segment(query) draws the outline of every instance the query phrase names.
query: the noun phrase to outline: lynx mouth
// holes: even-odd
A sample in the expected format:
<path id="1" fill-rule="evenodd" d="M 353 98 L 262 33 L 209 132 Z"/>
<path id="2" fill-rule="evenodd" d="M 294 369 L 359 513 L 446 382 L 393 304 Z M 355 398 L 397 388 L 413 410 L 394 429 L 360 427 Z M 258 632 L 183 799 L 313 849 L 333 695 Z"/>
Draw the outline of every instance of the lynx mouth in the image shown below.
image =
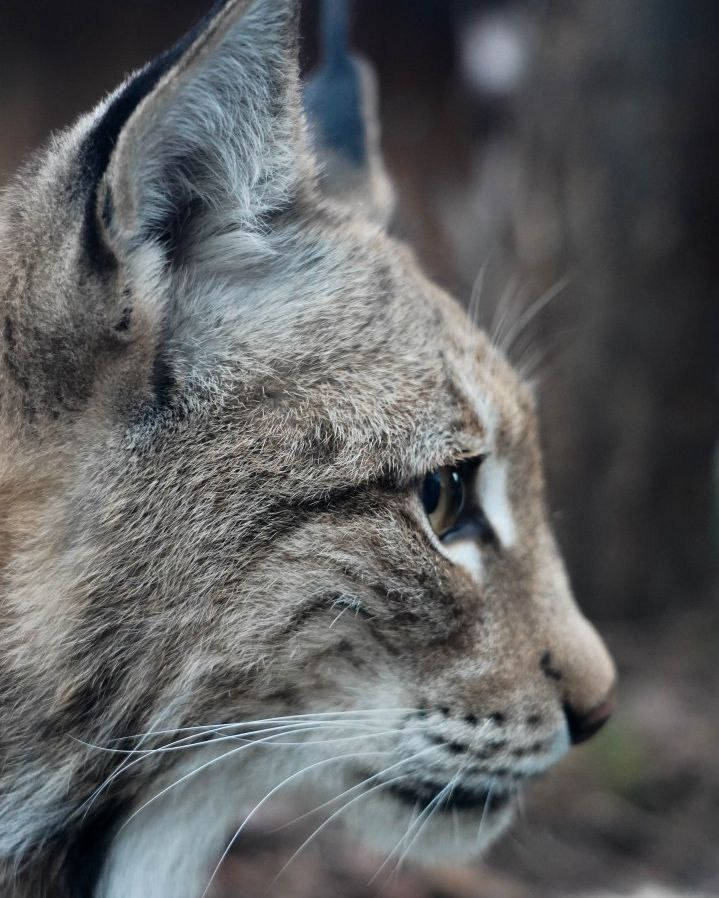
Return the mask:
<path id="1" fill-rule="evenodd" d="M 496 813 L 507 807 L 513 798 L 509 792 L 470 787 L 459 785 L 455 786 L 443 797 L 439 797 L 447 785 L 423 781 L 408 784 L 393 784 L 388 787 L 388 792 L 404 803 L 417 807 L 421 811 L 435 801 L 438 813 L 454 810 L 473 810 L 482 813 Z"/>

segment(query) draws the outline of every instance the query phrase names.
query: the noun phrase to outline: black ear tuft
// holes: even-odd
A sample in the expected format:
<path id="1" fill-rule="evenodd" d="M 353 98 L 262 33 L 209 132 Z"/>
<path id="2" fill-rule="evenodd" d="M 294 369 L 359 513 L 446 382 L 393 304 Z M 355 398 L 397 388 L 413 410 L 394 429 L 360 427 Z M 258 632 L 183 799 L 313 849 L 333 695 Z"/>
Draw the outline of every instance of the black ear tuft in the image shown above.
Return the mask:
<path id="1" fill-rule="evenodd" d="M 104 242 L 97 218 L 97 188 L 104 174 L 123 128 L 144 98 L 148 96 L 227 4 L 231 0 L 217 0 L 209 12 L 182 38 L 170 49 L 138 71 L 118 90 L 83 141 L 79 154 L 80 175 L 79 182 L 86 198 L 84 218 L 84 236 L 86 249 L 91 259 L 100 267 L 105 268 L 115 264 L 114 256 Z M 108 193 L 102 212 L 104 218 L 110 218 L 112 198 Z"/>
<path id="2" fill-rule="evenodd" d="M 297 46 L 298 0 L 223 0 L 173 49 L 138 73 L 108 101 L 84 142 L 81 158 L 86 214 L 86 245 L 100 264 L 127 264 L 141 246 L 157 248 L 169 264 L 198 249 L 199 242 L 229 222 L 253 232 L 263 216 L 287 205 L 303 189 L 313 188 L 312 158 L 306 148 L 299 104 Z"/>

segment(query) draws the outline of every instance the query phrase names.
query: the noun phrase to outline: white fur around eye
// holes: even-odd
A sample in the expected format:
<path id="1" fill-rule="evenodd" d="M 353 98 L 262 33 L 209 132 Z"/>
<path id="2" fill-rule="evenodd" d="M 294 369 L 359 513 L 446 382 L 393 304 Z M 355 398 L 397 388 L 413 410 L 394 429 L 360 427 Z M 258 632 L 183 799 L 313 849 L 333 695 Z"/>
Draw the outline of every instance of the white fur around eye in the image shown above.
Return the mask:
<path id="1" fill-rule="evenodd" d="M 482 582 L 483 564 L 480 548 L 473 540 L 460 540 L 446 544 L 441 541 L 434 532 L 425 513 L 419 498 L 417 498 L 417 506 L 418 518 L 423 529 L 434 545 L 437 551 L 443 555 L 454 564 L 463 567 L 478 582 Z"/>
<path id="2" fill-rule="evenodd" d="M 481 553 L 478 546 L 474 541 L 468 540 L 462 540 L 454 543 L 450 543 L 446 545 L 441 545 L 441 550 L 452 562 L 465 568 L 479 583 L 482 579 L 483 565 Z"/>
<path id="3" fill-rule="evenodd" d="M 516 537 L 516 528 L 507 490 L 507 463 L 490 454 L 481 464 L 477 484 L 479 503 L 503 547 L 509 547 L 514 544 Z"/>

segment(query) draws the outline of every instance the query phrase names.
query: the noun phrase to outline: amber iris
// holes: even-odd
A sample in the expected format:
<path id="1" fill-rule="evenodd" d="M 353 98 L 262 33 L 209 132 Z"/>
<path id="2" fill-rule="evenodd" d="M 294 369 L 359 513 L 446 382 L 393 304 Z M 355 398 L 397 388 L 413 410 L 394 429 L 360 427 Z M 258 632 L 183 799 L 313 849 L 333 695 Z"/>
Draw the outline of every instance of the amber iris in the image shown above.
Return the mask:
<path id="1" fill-rule="evenodd" d="M 465 502 L 465 483 L 460 469 L 456 467 L 443 466 L 434 470 L 426 475 L 421 486 L 421 497 L 424 508 L 431 526 L 436 535 L 441 538 L 447 535 L 456 527 L 462 514 Z"/>

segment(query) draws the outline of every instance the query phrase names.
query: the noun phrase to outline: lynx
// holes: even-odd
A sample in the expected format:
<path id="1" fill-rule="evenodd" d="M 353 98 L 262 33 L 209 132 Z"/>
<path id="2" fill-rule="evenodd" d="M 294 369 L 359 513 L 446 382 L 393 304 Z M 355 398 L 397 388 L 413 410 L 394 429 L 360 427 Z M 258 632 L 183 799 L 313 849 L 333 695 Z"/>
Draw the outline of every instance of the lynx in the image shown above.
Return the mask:
<path id="1" fill-rule="evenodd" d="M 509 824 L 518 791 L 602 725 L 610 712 L 614 670 L 602 642 L 575 605 L 547 517 L 533 395 L 484 333 L 474 328 L 456 302 L 425 278 L 409 250 L 388 235 L 372 125 L 365 126 L 357 153 L 331 141 L 331 127 L 308 129 L 298 74 L 295 0 L 226 0 L 173 50 L 135 75 L 30 161 L 3 193 L 0 220 L 0 894 L 23 898 L 201 898 L 220 860 L 265 804 L 298 788 L 392 858 L 461 859 L 488 844 Z M 346 58 L 349 87 L 363 84 L 362 71 Z"/>

